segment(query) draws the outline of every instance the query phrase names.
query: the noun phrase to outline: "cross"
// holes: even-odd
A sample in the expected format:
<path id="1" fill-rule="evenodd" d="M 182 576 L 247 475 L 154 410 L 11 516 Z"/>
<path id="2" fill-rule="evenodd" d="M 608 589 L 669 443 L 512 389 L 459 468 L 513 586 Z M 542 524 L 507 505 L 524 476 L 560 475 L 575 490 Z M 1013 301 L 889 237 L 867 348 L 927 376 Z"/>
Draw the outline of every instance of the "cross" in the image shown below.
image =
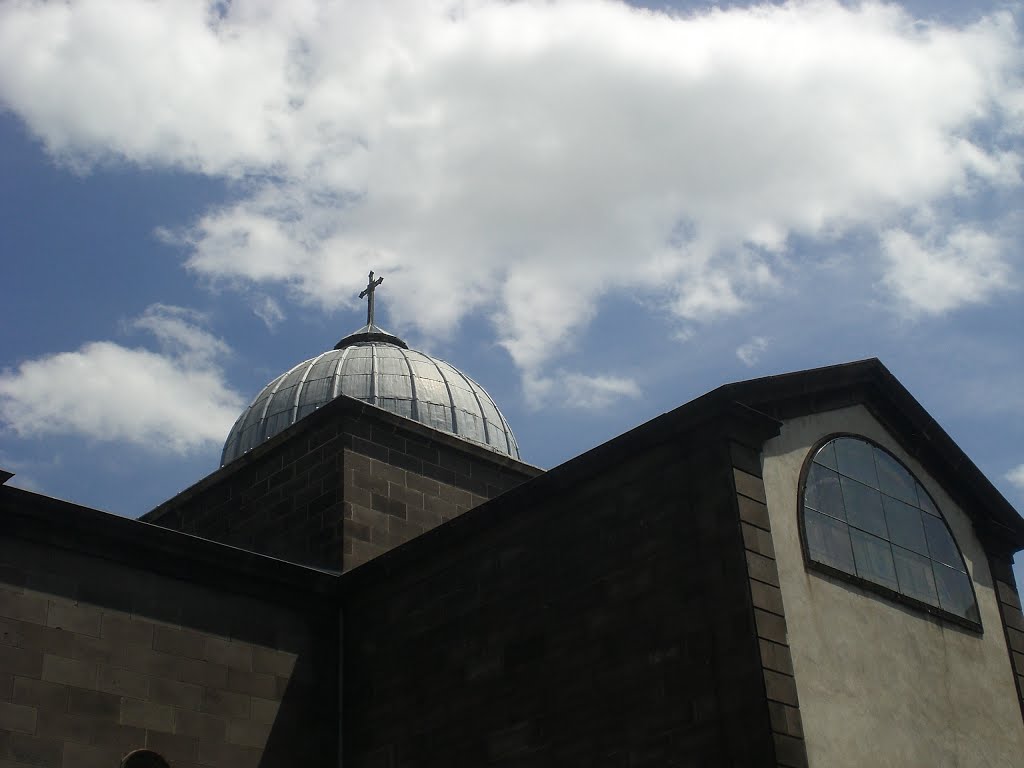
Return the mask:
<path id="1" fill-rule="evenodd" d="M 371 327 L 374 323 L 374 294 L 376 287 L 380 285 L 383 281 L 383 276 L 374 281 L 374 273 L 371 269 L 369 273 L 368 284 L 366 288 L 359 294 L 359 298 L 363 298 L 368 296 L 368 316 L 367 325 Z"/>

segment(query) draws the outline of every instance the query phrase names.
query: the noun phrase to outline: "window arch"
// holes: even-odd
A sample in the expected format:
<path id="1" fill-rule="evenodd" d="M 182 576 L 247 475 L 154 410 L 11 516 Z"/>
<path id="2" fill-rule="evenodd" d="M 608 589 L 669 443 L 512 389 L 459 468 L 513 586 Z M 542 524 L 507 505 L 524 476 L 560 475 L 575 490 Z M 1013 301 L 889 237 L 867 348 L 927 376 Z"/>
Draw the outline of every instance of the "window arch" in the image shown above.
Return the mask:
<path id="1" fill-rule="evenodd" d="M 131 752 L 124 757 L 121 762 L 121 768 L 169 768 L 169 763 L 160 755 L 152 750 L 142 749 L 138 749 Z"/>
<path id="2" fill-rule="evenodd" d="M 880 446 L 862 437 L 842 435 L 829 437 L 810 456 L 803 473 L 801 500 L 801 530 L 806 560 L 810 565 L 878 592 L 980 631 L 981 626 L 975 593 L 961 553 L 942 514 L 923 486 L 897 458 Z"/>

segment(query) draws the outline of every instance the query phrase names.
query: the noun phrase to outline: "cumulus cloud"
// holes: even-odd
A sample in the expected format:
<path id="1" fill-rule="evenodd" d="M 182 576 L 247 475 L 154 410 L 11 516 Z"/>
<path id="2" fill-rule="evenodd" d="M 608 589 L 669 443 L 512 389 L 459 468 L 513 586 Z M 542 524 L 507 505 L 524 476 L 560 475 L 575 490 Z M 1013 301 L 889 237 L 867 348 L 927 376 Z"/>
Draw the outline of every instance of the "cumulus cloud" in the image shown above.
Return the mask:
<path id="1" fill-rule="evenodd" d="M 609 291 L 648 294 L 688 325 L 743 311 L 776 287 L 793 238 L 828 240 L 849 231 L 890 230 L 883 244 L 891 267 L 885 285 L 925 312 L 940 312 L 990 296 L 1006 262 L 994 243 L 966 230 L 935 249 L 893 229 L 934 202 L 1020 183 L 1021 49 L 1011 14 L 992 15 L 964 28 L 917 21 L 896 5 L 809 0 L 670 15 L 608 1 L 395 0 L 389 3 L 140 1 L 92 0 L 75 3 L 10 2 L 0 6 L 0 97 L 58 157 L 84 167 L 107 158 L 247 180 L 240 200 L 208 211 L 177 238 L 195 274 L 233 284 L 282 284 L 296 300 L 330 308 L 352 305 L 368 267 L 388 276 L 390 321 L 431 335 L 447 334 L 468 312 L 485 312 L 517 365 L 529 375 L 587 325 Z M 910 259 L 940 294 L 927 298 L 897 262 Z"/>
<path id="2" fill-rule="evenodd" d="M 528 378 L 525 383 L 526 396 L 533 408 L 553 405 L 584 410 L 597 410 L 605 408 L 622 399 L 632 399 L 640 396 L 641 392 L 639 385 L 632 378 L 609 375 L 588 375 L 576 372 L 560 371 L 553 376 Z"/>
<path id="3" fill-rule="evenodd" d="M 202 316 L 184 308 L 154 304 L 130 325 L 154 335 L 162 351 L 126 347 L 109 341 L 89 342 L 76 351 L 59 353 L 23 362 L 16 369 L 0 372 L 0 424 L 25 438 L 70 433 L 104 441 L 121 441 L 154 450 L 185 454 L 221 442 L 244 404 L 242 397 L 227 385 L 219 362 L 229 351 L 225 343 L 197 325 Z"/>
<path id="4" fill-rule="evenodd" d="M 748 341 L 737 348 L 736 353 L 737 358 L 747 366 L 752 368 L 758 361 L 762 353 L 767 349 L 769 342 L 768 338 L 761 336 L 755 336 Z"/>
<path id="5" fill-rule="evenodd" d="M 1004 246 L 996 236 L 968 227 L 960 227 L 943 240 L 932 238 L 924 240 L 902 230 L 893 230 L 882 235 L 886 265 L 884 283 L 900 302 L 907 314 L 941 314 L 965 305 L 984 302 L 994 294 L 1011 288 L 1012 268 L 1003 256 Z"/>
<path id="6" fill-rule="evenodd" d="M 1024 464 L 1021 464 L 1007 473 L 1006 478 L 1013 484 L 1022 490 L 1024 490 Z"/>
<path id="7" fill-rule="evenodd" d="M 207 368 L 217 366 L 218 359 L 230 354 L 230 347 L 222 340 L 217 338 L 200 326 L 208 319 L 203 314 L 191 309 L 158 303 L 147 308 L 142 315 L 131 322 L 130 327 L 147 331 L 155 337 L 165 356 L 182 361 L 190 367 Z"/>

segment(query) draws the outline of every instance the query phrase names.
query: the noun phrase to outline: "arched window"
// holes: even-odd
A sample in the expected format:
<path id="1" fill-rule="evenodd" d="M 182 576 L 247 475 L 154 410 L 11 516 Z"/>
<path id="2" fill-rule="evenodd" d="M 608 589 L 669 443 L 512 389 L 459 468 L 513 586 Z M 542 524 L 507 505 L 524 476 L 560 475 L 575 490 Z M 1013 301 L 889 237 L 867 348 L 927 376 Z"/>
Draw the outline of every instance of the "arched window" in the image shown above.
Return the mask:
<path id="1" fill-rule="evenodd" d="M 150 750 L 144 749 L 139 749 L 133 751 L 125 756 L 121 762 L 121 768 L 170 768 L 169 763 L 159 754 Z"/>
<path id="2" fill-rule="evenodd" d="M 804 549 L 807 561 L 818 568 L 980 631 L 980 617 L 973 587 L 962 556 L 946 522 L 932 498 L 907 468 L 886 450 L 862 437 L 841 436 L 828 439 L 814 454 L 804 471 L 801 512 Z"/>

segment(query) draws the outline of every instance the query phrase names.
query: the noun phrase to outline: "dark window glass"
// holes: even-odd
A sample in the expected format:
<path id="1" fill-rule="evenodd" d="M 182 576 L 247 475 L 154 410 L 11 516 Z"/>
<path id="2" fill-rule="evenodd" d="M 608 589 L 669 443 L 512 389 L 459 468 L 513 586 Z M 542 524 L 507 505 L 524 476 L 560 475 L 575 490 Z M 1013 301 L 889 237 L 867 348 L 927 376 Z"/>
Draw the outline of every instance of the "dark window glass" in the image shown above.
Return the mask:
<path id="1" fill-rule="evenodd" d="M 890 544 L 883 539 L 855 529 L 850 530 L 857 571 L 857 575 L 898 592 L 899 587 Z"/>
<path id="2" fill-rule="evenodd" d="M 845 520 L 844 506 L 838 473 L 817 464 L 812 464 L 807 480 L 805 500 L 806 505 L 812 508 L 836 518 Z"/>
<path id="3" fill-rule="evenodd" d="M 916 482 L 910 474 L 898 461 L 882 450 L 876 447 L 874 453 L 879 481 L 879 489 L 886 494 L 909 504 L 917 506 L 918 502 L 918 496 L 916 488 Z"/>
<path id="4" fill-rule="evenodd" d="M 899 547 L 894 547 L 893 551 L 901 593 L 932 605 L 938 605 L 936 590 L 930 559 Z"/>
<path id="5" fill-rule="evenodd" d="M 933 568 L 938 594 L 940 606 L 946 610 L 973 621 L 979 622 L 980 618 L 967 574 L 938 563 L 933 563 Z"/>
<path id="6" fill-rule="evenodd" d="M 872 445 L 864 441 L 850 438 L 839 438 L 834 441 L 837 459 L 838 471 L 845 476 L 853 478 L 874 488 L 878 488 L 878 482 Z"/>
<path id="7" fill-rule="evenodd" d="M 893 543 L 927 556 L 928 552 L 921 510 L 897 500 L 887 496 L 882 496 L 890 539 Z"/>
<path id="8" fill-rule="evenodd" d="M 820 448 L 815 457 L 814 461 L 824 466 L 834 470 L 838 470 L 835 453 L 835 444 L 831 441 Z"/>
<path id="9" fill-rule="evenodd" d="M 803 520 L 808 559 L 859 578 L 858 584 L 875 584 L 941 610 L 948 618 L 959 617 L 980 625 L 979 611 L 963 558 L 938 508 L 920 483 L 896 458 L 880 447 L 860 438 L 842 437 L 830 441 L 819 449 L 808 467 L 803 502 Z"/>
<path id="10" fill-rule="evenodd" d="M 854 480 L 841 476 L 841 482 L 847 521 L 851 525 L 882 537 L 887 537 L 887 531 L 882 504 L 882 496 L 878 491 Z"/>
<path id="11" fill-rule="evenodd" d="M 169 768 L 168 762 L 159 754 L 150 750 L 144 749 L 140 749 L 132 752 L 123 758 L 121 764 L 121 768 Z"/>
<path id="12" fill-rule="evenodd" d="M 856 571 L 848 530 L 845 524 L 809 509 L 805 513 L 807 543 L 813 559 L 853 575 Z"/>
<path id="13" fill-rule="evenodd" d="M 937 508 L 929 495 L 919 483 L 917 488 L 920 505 L 924 511 L 937 517 L 941 517 L 941 514 Z"/>
<path id="14" fill-rule="evenodd" d="M 924 516 L 924 520 L 929 552 L 933 559 L 959 570 L 963 570 L 958 549 L 943 520 L 930 516 Z"/>

